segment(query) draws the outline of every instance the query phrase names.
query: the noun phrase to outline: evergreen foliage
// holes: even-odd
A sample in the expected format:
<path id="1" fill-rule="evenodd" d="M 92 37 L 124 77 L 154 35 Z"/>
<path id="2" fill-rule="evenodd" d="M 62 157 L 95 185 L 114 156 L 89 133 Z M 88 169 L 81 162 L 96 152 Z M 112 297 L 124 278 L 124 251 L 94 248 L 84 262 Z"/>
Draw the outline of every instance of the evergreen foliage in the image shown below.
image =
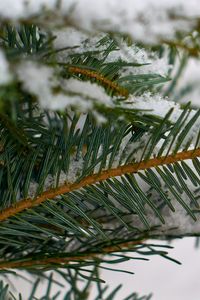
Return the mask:
<path id="1" fill-rule="evenodd" d="M 62 299 L 88 299 L 91 285 L 96 285 L 96 300 L 106 300 L 119 299 L 117 295 L 121 285 L 113 289 L 105 285 L 100 275 L 101 267 L 113 270 L 112 265 L 133 259 L 146 260 L 153 255 L 158 255 L 179 263 L 168 255 L 170 246 L 149 243 L 148 238 L 159 238 L 166 239 L 190 235 L 199 236 L 200 159 L 200 110 L 190 103 L 182 104 L 174 103 L 188 93 L 189 87 L 177 92 L 176 86 L 190 58 L 199 55 L 199 28 L 192 29 L 189 33 L 177 35 L 175 40 L 159 42 L 150 46 L 143 43 L 135 44 L 127 34 L 109 32 L 100 34 L 97 38 L 91 35 L 79 45 L 56 48 L 54 43 L 57 37 L 54 31 L 47 30 L 39 17 L 14 24 L 6 19 L 1 22 L 0 37 L 0 45 L 8 63 L 12 79 L 0 85 L 0 189 L 1 193 L 0 206 L 0 270 L 2 278 L 0 282 L 0 299 L 24 299 L 22 295 L 12 291 L 8 279 L 22 274 L 21 269 L 32 275 L 33 286 L 28 299 L 61 299 L 60 291 L 52 296 L 51 288 L 56 283 L 63 292 Z M 51 72 L 49 89 L 39 95 L 34 82 L 27 83 L 24 79 L 28 66 L 46 70 Z M 155 57 L 162 60 L 166 57 L 170 67 L 165 74 L 154 70 Z M 153 62 L 138 62 L 138 51 L 149 52 Z M 123 300 L 150 300 L 152 295 L 139 296 L 134 292 Z M 35 296 L 41 280 L 47 283 L 45 295 Z M 65 280 L 68 290 L 53 278 L 55 273 Z M 59 100 L 68 100 L 59 110 L 56 106 Z M 182 225 L 181 218 L 185 218 L 189 225 Z M 102 93 L 107 101 L 100 100 Z M 161 111 L 160 115 L 155 108 L 155 104 Z M 48 98 L 55 104 L 49 106 Z M 162 111 L 162 105 L 166 105 L 167 110 Z M 114 271 L 129 272 L 119 268 Z M 41 78 L 35 78 L 37 85 Z M 81 289 L 78 282 L 82 282 Z M 172 100 L 166 100 L 164 96 Z"/>

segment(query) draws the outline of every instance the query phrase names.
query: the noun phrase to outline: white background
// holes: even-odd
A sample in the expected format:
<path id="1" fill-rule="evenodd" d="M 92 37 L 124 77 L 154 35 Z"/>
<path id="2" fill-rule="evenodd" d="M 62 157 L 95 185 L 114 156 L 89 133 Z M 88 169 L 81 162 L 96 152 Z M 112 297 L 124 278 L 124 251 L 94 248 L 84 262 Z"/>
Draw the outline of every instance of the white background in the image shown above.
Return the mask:
<path id="1" fill-rule="evenodd" d="M 179 265 L 158 256 L 151 257 L 149 261 L 143 261 L 131 260 L 116 266 L 112 265 L 113 268 L 117 268 L 126 269 L 135 273 L 134 275 L 104 270 L 101 273 L 101 278 L 105 280 L 110 286 L 110 291 L 115 288 L 118 284 L 122 283 L 123 286 L 115 300 L 121 300 L 133 292 L 138 292 L 140 296 L 146 295 L 153 293 L 152 300 L 200 300 L 200 248 L 195 248 L 195 238 L 185 238 L 176 240 L 171 245 L 175 248 L 168 251 L 170 256 L 180 261 L 183 265 Z M 28 295 L 30 295 L 31 286 L 19 278 L 14 280 L 16 289 L 22 293 L 24 300 L 28 299 Z M 39 299 L 45 294 L 46 288 L 46 284 L 44 285 L 40 285 L 37 295 Z M 94 300 L 94 290 L 91 290 L 90 296 L 91 294 L 90 300 Z M 55 276 L 54 279 L 57 279 L 60 283 L 60 277 Z M 55 285 L 53 293 L 54 295 L 57 289 Z M 63 300 L 63 295 L 58 299 Z M 158 243 L 163 245 L 163 241 Z M 67 286 L 65 292 L 67 291 Z"/>

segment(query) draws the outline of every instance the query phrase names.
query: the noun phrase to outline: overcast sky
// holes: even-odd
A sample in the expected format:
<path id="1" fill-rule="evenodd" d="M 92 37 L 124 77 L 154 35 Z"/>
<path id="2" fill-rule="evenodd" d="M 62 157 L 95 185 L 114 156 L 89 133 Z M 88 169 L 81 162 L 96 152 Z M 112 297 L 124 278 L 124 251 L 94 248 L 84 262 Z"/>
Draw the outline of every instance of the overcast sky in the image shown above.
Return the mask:
<path id="1" fill-rule="evenodd" d="M 130 293 L 135 291 L 139 292 L 141 296 L 153 292 L 152 300 L 200 300 L 200 248 L 195 248 L 195 238 L 185 238 L 180 240 L 176 240 L 171 244 L 175 247 L 170 252 L 170 256 L 180 261 L 183 265 L 178 265 L 168 260 L 158 257 L 151 257 L 149 262 L 135 261 L 131 261 L 124 263 L 120 267 L 132 271 L 136 274 L 132 275 L 115 272 L 106 271 L 102 272 L 102 278 L 115 287 L 118 283 L 123 283 L 123 288 L 119 294 L 117 299 L 121 300 Z"/>

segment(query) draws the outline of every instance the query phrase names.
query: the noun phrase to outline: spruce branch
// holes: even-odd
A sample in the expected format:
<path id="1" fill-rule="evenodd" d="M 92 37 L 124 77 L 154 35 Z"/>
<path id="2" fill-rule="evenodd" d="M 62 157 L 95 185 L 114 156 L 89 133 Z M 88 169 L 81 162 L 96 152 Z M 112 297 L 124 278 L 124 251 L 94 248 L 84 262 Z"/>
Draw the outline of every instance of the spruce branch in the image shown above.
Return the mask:
<path id="1" fill-rule="evenodd" d="M 105 77 L 101 74 L 97 72 L 82 68 L 76 67 L 69 67 L 68 70 L 71 73 L 76 74 L 80 74 L 85 76 L 88 78 L 97 80 L 99 83 L 111 90 L 116 92 L 117 94 L 126 98 L 128 97 L 129 93 L 126 89 L 120 86 L 113 81 Z"/>
<path id="2" fill-rule="evenodd" d="M 200 148 L 196 148 L 198 149 L 184 151 L 169 155 L 150 159 L 146 161 L 142 161 L 138 163 L 124 165 L 113 169 L 105 170 L 98 174 L 94 174 L 86 177 L 79 182 L 70 184 L 65 184 L 55 189 L 51 189 L 46 191 L 42 193 L 34 199 L 29 198 L 21 200 L 13 206 L 7 208 L 1 211 L 0 217 L 0 221 L 4 221 L 9 218 L 23 211 L 34 207 L 50 199 L 54 199 L 58 196 L 64 194 L 74 191 L 89 185 L 95 184 L 113 177 L 121 176 L 125 174 L 134 173 L 144 170 L 146 170 L 160 166 L 171 164 L 177 162 L 195 158 L 200 156 Z"/>
<path id="3" fill-rule="evenodd" d="M 107 246 L 102 248 L 100 253 L 81 253 L 78 255 L 74 256 L 70 256 L 69 254 L 65 257 L 66 256 L 62 256 L 56 257 L 57 256 L 50 257 L 46 257 L 39 259 L 31 259 L 29 260 L 25 259 L 25 261 L 1 261 L 0 264 L 0 270 L 5 269 L 25 268 L 36 267 L 44 267 L 52 264 L 55 266 L 60 268 L 65 267 L 69 264 L 75 262 L 83 263 L 87 264 L 87 262 L 93 261 L 100 262 L 102 257 L 113 253 L 120 253 L 124 251 L 128 252 L 134 250 L 134 247 L 138 245 L 142 245 L 144 241 L 142 240 L 133 240 L 135 241 L 121 242 L 119 243 L 111 246 Z"/>
<path id="4" fill-rule="evenodd" d="M 185 51 L 189 56 L 193 57 L 198 58 L 200 54 L 200 49 L 199 49 L 196 47 L 192 47 L 186 44 L 185 44 L 181 41 L 171 41 L 163 40 L 162 42 L 165 44 L 170 46 L 171 47 L 176 47 L 181 49 Z"/>
<path id="5" fill-rule="evenodd" d="M 103 263 L 117 263 L 138 258 L 125 255 L 131 253 L 147 256 L 157 254 L 168 259 L 166 251 L 154 249 L 154 245 L 149 245 L 145 242 L 147 238 L 162 238 L 180 237 L 188 235 L 199 235 L 200 229 L 199 201 L 200 197 L 200 140 L 199 122 L 200 110 L 193 110 L 190 105 L 179 105 L 163 97 L 164 92 L 161 85 L 170 80 L 169 75 L 174 77 L 165 92 L 172 99 L 176 99 L 175 91 L 177 82 L 189 60 L 190 56 L 197 57 L 199 50 L 199 32 L 190 35 L 190 30 L 197 26 L 198 20 L 180 18 L 183 23 L 188 24 L 187 37 L 175 26 L 171 35 L 155 34 L 152 40 L 146 33 L 142 43 L 134 45 L 130 39 L 135 37 L 134 26 L 130 26 L 127 32 L 121 25 L 122 33 L 115 32 L 117 26 L 107 25 L 107 34 L 98 34 L 91 37 L 89 32 L 102 27 L 93 21 L 93 15 L 87 15 L 89 27 L 94 23 L 94 28 L 79 32 L 78 28 L 84 28 L 73 9 L 70 14 L 60 16 L 60 25 L 72 25 L 77 22 L 76 30 L 70 26 L 63 29 L 68 33 L 67 44 L 59 44 L 60 33 L 56 26 L 52 29 L 54 12 L 50 6 L 49 20 L 47 11 L 39 18 L 39 11 L 13 26 L 7 18 L 3 21 L 0 36 L 1 49 L 0 57 L 3 73 L 0 92 L 1 107 L 0 116 L 0 187 L 1 191 L 0 234 L 0 273 L 6 274 L 14 269 L 24 269 L 38 274 L 50 269 L 58 271 L 60 267 L 67 272 L 81 273 L 88 287 L 92 279 L 100 281 L 97 268 L 101 268 Z M 175 65 L 180 49 L 184 55 L 175 77 L 171 66 Z M 74 299 L 82 298 L 76 290 L 77 277 L 71 278 Z M 133 8 L 134 22 L 147 24 L 145 11 L 138 19 Z M 177 8 L 175 4 L 175 13 L 172 17 L 167 11 L 165 16 L 178 25 Z M 51 25 L 47 33 L 44 26 L 36 27 L 44 23 Z M 99 284 L 99 293 L 101 300 L 105 298 Z M 96 268 L 97 272 L 90 272 L 90 266 Z M 105 299 L 113 299 L 114 291 Z M 0 282 L 0 297 L 4 288 Z M 128 21 L 125 14 L 123 25 Z M 100 19 L 108 13 L 106 9 Z M 160 21 L 160 14 L 154 16 Z M 73 23 L 69 20 L 71 15 L 74 19 Z M 55 39 L 54 29 L 59 39 Z M 156 47 L 148 47 L 152 42 Z M 54 19 L 59 20 L 57 12 Z M 89 272 L 89 276 L 85 276 L 85 272 Z M 160 40 L 166 43 L 161 45 Z"/>

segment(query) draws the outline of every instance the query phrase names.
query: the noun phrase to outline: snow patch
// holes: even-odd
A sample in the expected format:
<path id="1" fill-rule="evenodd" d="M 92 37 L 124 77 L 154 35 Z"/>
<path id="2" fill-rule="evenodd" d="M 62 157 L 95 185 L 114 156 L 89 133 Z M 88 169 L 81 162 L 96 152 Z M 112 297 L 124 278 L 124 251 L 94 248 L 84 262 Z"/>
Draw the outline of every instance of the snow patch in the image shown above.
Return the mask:
<path id="1" fill-rule="evenodd" d="M 8 84 L 11 81 L 12 77 L 9 69 L 9 65 L 4 53 L 0 48 L 0 85 Z"/>

